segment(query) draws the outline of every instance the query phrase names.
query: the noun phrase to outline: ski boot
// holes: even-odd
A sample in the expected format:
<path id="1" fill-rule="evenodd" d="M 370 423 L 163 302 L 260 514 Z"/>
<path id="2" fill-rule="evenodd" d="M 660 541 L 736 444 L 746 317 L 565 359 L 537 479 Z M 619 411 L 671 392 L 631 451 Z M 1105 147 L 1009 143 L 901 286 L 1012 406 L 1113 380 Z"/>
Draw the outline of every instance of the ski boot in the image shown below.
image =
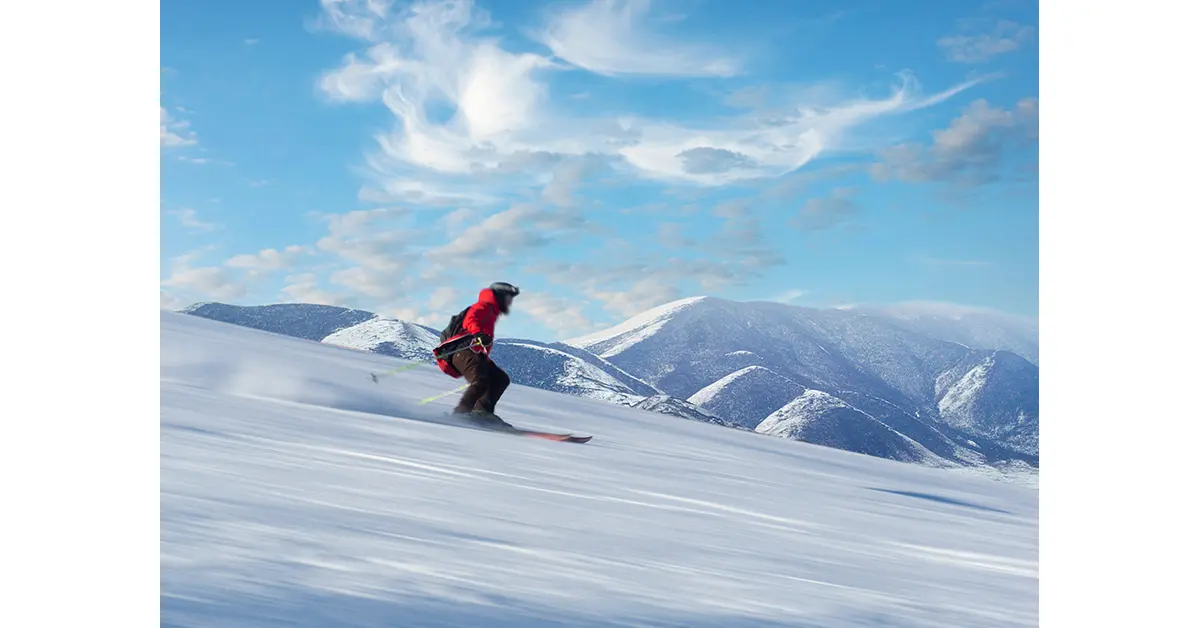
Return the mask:
<path id="1" fill-rule="evenodd" d="M 505 430 L 509 430 L 516 429 L 511 425 L 492 412 L 480 409 L 476 409 L 464 415 L 465 418 L 482 427 L 490 429 Z"/>

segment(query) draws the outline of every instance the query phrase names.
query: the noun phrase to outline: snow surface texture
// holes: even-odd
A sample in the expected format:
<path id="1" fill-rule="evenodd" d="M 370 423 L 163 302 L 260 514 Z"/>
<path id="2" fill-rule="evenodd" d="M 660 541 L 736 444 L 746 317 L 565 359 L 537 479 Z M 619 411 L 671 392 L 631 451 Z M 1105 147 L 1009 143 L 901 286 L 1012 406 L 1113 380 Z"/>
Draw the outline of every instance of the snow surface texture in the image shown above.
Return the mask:
<path id="1" fill-rule="evenodd" d="M 373 384 L 367 373 L 392 367 L 396 360 L 164 311 L 161 318 L 161 606 L 163 626 L 517 626 L 839 627 L 848 626 L 1005 627 L 1038 625 L 1037 490 L 1009 483 L 840 451 L 514 385 L 500 405 L 501 415 L 521 426 L 594 434 L 588 445 L 554 443 L 459 427 L 443 416 L 454 399 L 421 406 L 417 402 L 454 384 L 430 366 Z"/>

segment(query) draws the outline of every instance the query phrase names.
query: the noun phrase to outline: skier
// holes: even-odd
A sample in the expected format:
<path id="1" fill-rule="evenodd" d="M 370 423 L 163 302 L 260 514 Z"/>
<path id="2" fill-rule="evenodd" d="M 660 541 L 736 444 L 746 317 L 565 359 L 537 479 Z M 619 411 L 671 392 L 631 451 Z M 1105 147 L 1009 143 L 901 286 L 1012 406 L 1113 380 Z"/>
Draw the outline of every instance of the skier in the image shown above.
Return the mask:
<path id="1" fill-rule="evenodd" d="M 468 307 L 452 318 L 440 337 L 441 344 L 433 350 L 440 370 L 455 378 L 465 377 L 469 384 L 453 412 L 469 416 L 482 424 L 508 428 L 513 427 L 495 415 L 496 404 L 510 383 L 510 377 L 492 361 L 489 355 L 493 343 L 495 323 L 500 315 L 507 315 L 514 297 L 520 293 L 517 287 L 505 282 L 497 282 L 480 291 L 477 302 Z"/>

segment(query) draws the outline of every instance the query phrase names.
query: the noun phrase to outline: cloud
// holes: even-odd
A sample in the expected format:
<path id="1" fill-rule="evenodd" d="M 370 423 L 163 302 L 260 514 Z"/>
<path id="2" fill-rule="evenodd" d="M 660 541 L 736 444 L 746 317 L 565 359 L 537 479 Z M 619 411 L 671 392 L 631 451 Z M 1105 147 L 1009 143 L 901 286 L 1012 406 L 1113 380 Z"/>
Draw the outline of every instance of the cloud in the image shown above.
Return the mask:
<path id="1" fill-rule="evenodd" d="M 303 256 L 311 252 L 309 248 L 301 245 L 291 245 L 280 251 L 273 248 L 264 249 L 255 254 L 242 254 L 231 257 L 224 262 L 225 266 L 243 270 L 255 277 L 291 268 L 299 262 Z"/>
<path id="2" fill-rule="evenodd" d="M 289 302 L 339 306 L 344 303 L 344 299 L 335 294 L 319 288 L 316 273 L 302 273 L 295 275 L 290 275 L 285 278 L 285 284 L 281 291 L 281 295 Z"/>
<path id="3" fill-rule="evenodd" d="M 244 39 L 244 44 L 248 46 L 252 46 L 257 44 L 260 43 L 260 40 L 256 38 L 246 38 L 248 39 Z"/>
<path id="4" fill-rule="evenodd" d="M 181 225 L 186 228 L 195 231 L 206 232 L 215 230 L 221 227 L 219 224 L 206 222 L 200 220 L 195 210 L 188 208 L 167 211 L 168 213 L 177 217 Z"/>
<path id="5" fill-rule="evenodd" d="M 556 332 L 562 337 L 569 337 L 580 332 L 593 329 L 597 325 L 583 312 L 584 304 L 578 300 L 552 296 L 542 293 L 522 294 L 514 303 L 513 312 L 514 316 L 528 315 L 546 327 Z"/>
<path id="6" fill-rule="evenodd" d="M 190 129 L 190 122 L 174 119 L 166 109 L 160 106 L 160 145 L 169 148 L 198 145 L 196 133 Z"/>
<path id="7" fill-rule="evenodd" d="M 767 299 L 767 300 L 780 303 L 791 304 L 800 299 L 809 295 L 811 291 L 803 289 L 791 289 L 775 295 Z"/>
<path id="8" fill-rule="evenodd" d="M 315 250 L 333 255 L 340 261 L 351 263 L 329 274 L 330 282 L 377 299 L 388 300 L 410 292 L 417 278 L 411 271 L 419 264 L 424 232 L 409 225 L 413 212 L 405 208 L 379 208 L 368 210 L 358 210 L 326 217 L 330 232 L 315 243 Z"/>
<path id="9" fill-rule="evenodd" d="M 567 91 L 560 96 L 546 85 L 550 77 L 565 70 L 561 63 L 535 52 L 506 50 L 500 38 L 484 35 L 492 23 L 488 14 L 467 0 L 427 0 L 403 5 L 371 0 L 325 0 L 322 25 L 363 42 L 364 47 L 345 56 L 340 66 L 321 75 L 318 88 L 334 102 L 380 103 L 394 116 L 394 126 L 375 135 L 378 148 L 365 158 L 373 183 L 362 193 L 372 199 L 446 206 L 510 202 L 534 185 L 545 185 L 544 200 L 561 205 L 570 203 L 568 190 L 604 160 L 618 171 L 661 182 L 714 186 L 783 175 L 838 147 L 847 131 L 864 122 L 937 104 L 986 79 L 973 79 L 926 97 L 912 74 L 901 73 L 891 92 L 876 98 L 858 95 L 836 101 L 827 90 L 798 90 L 779 114 L 767 119 L 755 113 L 688 126 L 666 120 L 608 113 L 591 117 L 580 114 Z M 647 3 L 638 0 L 627 2 L 596 2 L 565 9 L 551 17 L 545 33 L 568 61 L 603 71 L 619 69 L 617 62 L 658 74 L 678 64 L 691 70 L 707 67 L 695 49 L 681 48 L 645 34 Z M 601 55 L 611 43 L 603 39 L 627 31 L 633 39 L 620 40 L 620 58 Z M 583 28 L 588 37 L 565 37 Z"/>
<path id="10" fill-rule="evenodd" d="M 1033 27 L 1008 21 L 999 21 L 991 32 L 968 35 L 951 35 L 940 38 L 936 43 L 943 51 L 947 59 L 954 62 L 972 64 L 985 62 L 996 56 L 1016 51 L 1033 37 Z"/>
<path id="11" fill-rule="evenodd" d="M 862 213 L 862 207 L 852 198 L 855 192 L 854 188 L 837 188 L 830 197 L 809 199 L 799 211 L 792 221 L 793 226 L 803 231 L 810 231 L 831 230 L 850 222 Z"/>
<path id="12" fill-rule="evenodd" d="M 893 179 L 908 182 L 942 182 L 964 187 L 978 186 L 999 180 L 1003 158 L 1010 149 L 1028 146 L 1038 140 L 1038 102 L 1035 97 L 1020 100 L 1012 110 L 997 109 L 981 99 L 972 102 L 947 128 L 933 131 L 933 142 L 928 146 L 910 143 L 898 145 L 881 152 L 882 161 L 872 165 L 871 172 L 875 179 L 885 181 Z"/>
<path id="13" fill-rule="evenodd" d="M 657 306 L 679 299 L 681 294 L 674 284 L 652 277 L 636 281 L 628 290 L 610 291 L 601 290 L 595 292 L 591 295 L 602 302 L 605 309 L 626 317 L 632 316 Z"/>
<path id="14" fill-rule="evenodd" d="M 573 196 L 576 189 L 585 178 L 602 171 L 606 168 L 606 160 L 602 157 L 595 155 L 586 155 L 564 159 L 557 164 L 552 171 L 552 179 L 543 190 L 542 198 L 547 201 L 562 208 L 573 207 L 575 203 Z"/>
<path id="15" fill-rule="evenodd" d="M 537 38 L 559 58 L 577 67 L 605 76 L 626 75 L 646 75 L 692 77 L 729 77 L 739 73 L 738 63 L 720 51 L 706 46 L 673 42 L 653 32 L 647 25 L 651 0 L 594 0 L 562 10 L 550 17 L 548 24 Z"/>
<path id="16" fill-rule="evenodd" d="M 431 259 L 459 259 L 488 254 L 498 256 L 510 256 L 524 249 L 546 245 L 552 241 L 557 233 L 582 228 L 585 222 L 580 215 L 570 212 L 544 210 L 532 204 L 517 204 L 468 227 L 452 241 L 429 252 L 427 257 Z"/>
<path id="17" fill-rule="evenodd" d="M 196 294 L 206 299 L 213 299 L 223 301 L 233 301 L 240 298 L 246 294 L 246 288 L 222 267 L 210 266 L 194 268 L 190 264 L 198 254 L 190 253 L 176 257 L 172 262 L 172 274 L 161 282 L 162 286 L 175 289 L 186 294 Z"/>
<path id="18" fill-rule="evenodd" d="M 683 171 L 689 174 L 724 174 L 736 169 L 753 169 L 757 163 L 747 155 L 729 150 L 710 147 L 696 147 L 678 153 L 677 157 L 681 159 Z"/>

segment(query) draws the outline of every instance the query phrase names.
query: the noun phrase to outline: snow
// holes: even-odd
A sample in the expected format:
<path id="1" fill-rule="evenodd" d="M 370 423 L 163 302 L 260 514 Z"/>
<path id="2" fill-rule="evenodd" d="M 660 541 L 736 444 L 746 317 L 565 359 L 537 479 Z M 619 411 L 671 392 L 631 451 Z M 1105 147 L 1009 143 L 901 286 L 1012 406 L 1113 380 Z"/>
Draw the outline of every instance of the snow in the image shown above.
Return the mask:
<path id="1" fill-rule="evenodd" d="M 743 368 L 728 375 L 702 389 L 690 397 L 688 401 L 698 406 L 703 406 L 721 393 L 724 389 L 732 384 L 738 379 L 757 370 L 768 371 L 764 368 L 756 365 Z"/>
<path id="2" fill-rule="evenodd" d="M 409 359 L 423 359 L 428 357 L 433 348 L 439 344 L 439 336 L 425 328 L 414 324 L 396 319 L 377 317 L 338 331 L 324 338 L 322 342 L 344 347 L 385 353 Z M 380 351 L 380 345 L 389 345 L 385 350 Z"/>
<path id="3" fill-rule="evenodd" d="M 595 352 L 602 358 L 607 358 L 621 353 L 640 342 L 651 337 L 668 322 L 675 313 L 706 298 L 702 296 L 681 299 L 653 308 L 635 316 L 613 327 L 588 335 L 566 340 L 565 344 L 585 349 L 590 349 L 603 345 L 603 349 Z"/>
<path id="4" fill-rule="evenodd" d="M 517 425 L 595 435 L 584 446 L 525 439 L 457 426 L 444 417 L 454 396 L 421 407 L 417 401 L 461 384 L 429 366 L 372 383 L 367 374 L 396 366 L 396 359 L 163 311 L 161 345 L 161 605 L 163 626 L 745 626 L 1038 626 L 1038 492 L 1029 487 L 846 452 L 514 385 L 497 410 Z"/>

